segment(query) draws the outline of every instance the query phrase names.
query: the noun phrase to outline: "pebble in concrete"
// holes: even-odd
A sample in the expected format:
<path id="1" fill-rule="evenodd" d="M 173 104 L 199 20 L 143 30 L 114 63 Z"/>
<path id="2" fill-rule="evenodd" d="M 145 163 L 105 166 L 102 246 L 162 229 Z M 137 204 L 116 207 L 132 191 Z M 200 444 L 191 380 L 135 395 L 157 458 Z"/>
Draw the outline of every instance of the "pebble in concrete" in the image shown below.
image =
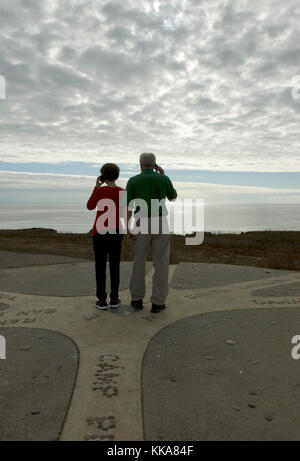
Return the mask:
<path id="1" fill-rule="evenodd" d="M 235 345 L 236 343 L 236 342 L 230 339 L 228 339 L 225 341 L 227 345 Z"/>

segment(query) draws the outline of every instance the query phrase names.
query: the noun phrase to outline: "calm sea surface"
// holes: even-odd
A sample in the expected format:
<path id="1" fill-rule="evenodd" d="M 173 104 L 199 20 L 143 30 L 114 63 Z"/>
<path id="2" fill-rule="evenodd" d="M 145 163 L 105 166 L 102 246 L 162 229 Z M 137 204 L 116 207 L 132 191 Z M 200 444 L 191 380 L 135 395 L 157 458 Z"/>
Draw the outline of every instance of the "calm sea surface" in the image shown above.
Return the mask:
<path id="1" fill-rule="evenodd" d="M 300 204 L 235 204 L 226 205 L 215 204 L 211 205 L 205 205 L 204 214 L 205 218 L 204 221 L 205 231 L 216 232 L 237 232 L 257 230 L 296 230 L 300 231 Z M 4 205 L 0 204 L 0 229 L 14 229 L 38 227 L 50 228 L 65 232 L 87 232 L 92 228 L 95 212 L 86 210 L 83 205 L 81 208 L 74 204 L 39 205 Z"/>

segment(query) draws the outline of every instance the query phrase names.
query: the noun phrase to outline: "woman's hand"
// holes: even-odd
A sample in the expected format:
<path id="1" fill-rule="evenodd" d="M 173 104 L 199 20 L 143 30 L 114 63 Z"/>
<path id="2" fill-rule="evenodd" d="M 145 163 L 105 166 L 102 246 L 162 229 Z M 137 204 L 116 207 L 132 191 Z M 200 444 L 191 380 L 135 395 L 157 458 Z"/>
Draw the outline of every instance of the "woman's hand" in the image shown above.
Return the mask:
<path id="1" fill-rule="evenodd" d="M 96 187 L 101 187 L 104 183 L 105 182 L 101 181 L 101 176 L 98 176 L 96 182 Z"/>

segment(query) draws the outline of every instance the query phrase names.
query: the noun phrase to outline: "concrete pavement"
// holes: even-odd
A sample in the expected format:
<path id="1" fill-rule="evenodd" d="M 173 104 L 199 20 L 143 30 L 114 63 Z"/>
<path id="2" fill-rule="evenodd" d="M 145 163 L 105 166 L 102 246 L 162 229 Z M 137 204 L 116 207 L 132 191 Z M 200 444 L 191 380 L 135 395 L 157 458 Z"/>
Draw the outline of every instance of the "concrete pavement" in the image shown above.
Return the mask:
<path id="1" fill-rule="evenodd" d="M 53 365 L 49 361 L 49 371 L 44 372 L 45 359 L 40 360 L 34 338 L 35 330 L 42 336 L 41 330 L 56 335 L 60 357 L 64 364 L 66 389 L 62 395 L 61 416 L 55 421 L 53 409 L 54 401 L 48 398 L 47 405 L 39 405 L 41 413 L 29 416 L 35 386 L 28 383 L 23 399 L 23 408 L 13 396 L 15 392 L 6 393 L 11 418 L 7 419 L 1 407 L 8 404 L 0 400 L 0 427 L 0 439 L 22 435 L 26 439 L 95 440 L 136 440 L 151 439 L 155 433 L 160 440 L 181 440 L 183 436 L 188 439 L 209 440 L 218 437 L 225 440 L 240 438 L 277 439 L 288 434 L 279 428 L 295 426 L 295 409 L 300 413 L 298 394 L 291 391 L 287 384 L 296 389 L 300 363 L 291 359 L 291 336 L 300 333 L 298 318 L 300 273 L 234 266 L 205 264 L 170 266 L 170 292 L 166 311 L 159 314 L 151 314 L 149 300 L 152 271 L 148 266 L 147 282 L 148 288 L 144 312 L 132 312 L 128 287 L 130 264 L 123 263 L 122 307 L 114 311 L 98 311 L 95 307 L 93 263 L 66 260 L 52 261 L 48 264 L 27 266 L 28 261 L 24 255 L 24 262 L 18 260 L 18 268 L 3 268 L 0 272 L 0 333 L 6 337 L 7 361 L 0 361 L 0 387 L 5 382 L 7 387 L 13 375 L 20 389 L 24 378 L 22 374 L 3 373 L 13 354 L 22 347 L 29 347 L 26 354 L 44 374 L 48 374 L 53 392 L 61 387 L 61 381 L 55 374 L 57 363 L 56 352 L 49 352 L 53 359 Z M 248 379 L 248 368 L 244 366 L 243 387 L 233 373 L 243 364 L 247 363 L 252 348 L 255 359 L 264 363 L 263 371 Z M 244 398 L 245 389 L 251 388 L 259 377 L 260 404 L 253 408 L 247 407 L 251 400 Z M 285 375 L 280 392 L 268 399 L 268 387 L 273 381 L 280 382 L 281 375 Z M 31 333 L 25 342 L 20 335 L 18 345 L 11 331 L 26 329 Z M 13 420 L 19 420 L 30 429 L 14 432 Z M 187 382 L 191 383 L 188 406 L 184 408 Z M 258 336 L 275 340 L 259 347 Z M 274 419 L 257 423 L 257 413 Z M 166 421 L 165 430 L 161 427 L 157 435 L 157 420 Z M 36 422 L 39 418 L 46 431 L 38 432 Z M 77 345 L 78 359 L 71 352 L 71 344 Z M 40 402 L 46 401 L 48 397 L 41 387 Z M 169 401 L 170 412 L 163 411 L 163 401 Z M 277 334 L 270 326 L 270 321 L 279 324 Z M 225 404 L 231 395 L 236 395 L 230 407 Z M 241 325 L 245 325 L 243 342 L 237 332 L 241 332 Z M 190 424 L 187 420 L 192 408 L 196 409 Z M 176 361 L 177 365 L 176 376 L 169 371 Z M 281 411 L 272 407 L 275 401 L 281 404 Z M 150 408 L 157 408 L 156 415 L 150 416 Z M 61 338 L 65 338 L 66 353 L 61 345 Z M 202 353 L 216 358 L 203 360 Z M 224 336 L 236 344 L 223 343 Z M 224 327 L 221 319 L 232 318 Z M 290 439 L 295 439 L 297 431 L 291 431 Z M 169 340 L 178 342 L 175 351 Z M 237 428 L 238 417 L 244 423 Z M 17 360 L 9 366 L 18 368 Z M 275 354 L 279 361 L 269 360 Z M 267 344 L 270 349 L 265 353 L 263 348 Z M 231 419 L 232 424 L 220 424 Z M 207 325 L 201 327 L 204 317 Z M 249 416 L 248 408 L 254 411 Z M 27 343 L 32 335 L 32 343 Z"/>

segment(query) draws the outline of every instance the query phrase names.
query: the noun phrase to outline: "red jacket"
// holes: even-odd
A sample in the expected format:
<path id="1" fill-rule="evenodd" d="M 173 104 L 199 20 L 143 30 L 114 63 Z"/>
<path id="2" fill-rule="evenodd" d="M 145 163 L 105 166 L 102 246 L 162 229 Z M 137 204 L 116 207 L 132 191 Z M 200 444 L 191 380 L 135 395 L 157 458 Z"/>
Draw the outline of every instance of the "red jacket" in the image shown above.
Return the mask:
<path id="1" fill-rule="evenodd" d="M 97 212 L 92 231 L 93 235 L 98 234 L 100 230 L 108 225 L 108 229 L 109 228 L 121 229 L 120 217 L 120 202 L 122 198 L 122 194 L 126 191 L 120 187 L 101 186 L 103 187 L 95 187 L 86 205 L 88 210 L 94 210 L 97 206 Z M 101 199 L 110 199 L 115 203 L 115 207 L 110 210 L 100 202 L 98 206 L 97 205 Z M 114 222 L 115 226 L 109 226 L 108 217 L 105 221 L 103 226 L 99 220 L 98 222 L 98 218 L 104 213 L 108 213 L 108 216 L 113 220 L 110 222 Z M 115 215 L 110 214 L 111 210 Z"/>

